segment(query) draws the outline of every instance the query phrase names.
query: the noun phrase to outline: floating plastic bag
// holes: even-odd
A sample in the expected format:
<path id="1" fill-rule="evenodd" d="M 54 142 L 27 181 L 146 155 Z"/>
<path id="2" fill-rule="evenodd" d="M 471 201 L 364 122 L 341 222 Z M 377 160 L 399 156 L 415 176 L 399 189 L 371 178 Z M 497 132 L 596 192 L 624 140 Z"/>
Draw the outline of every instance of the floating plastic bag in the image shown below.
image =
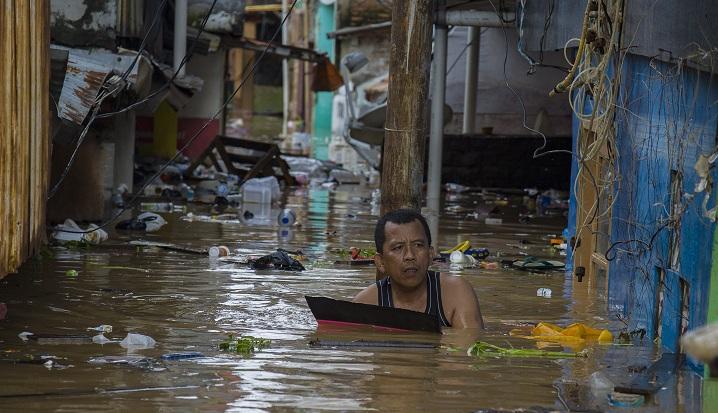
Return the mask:
<path id="1" fill-rule="evenodd" d="M 119 343 L 123 348 L 132 349 L 145 349 L 154 347 L 156 345 L 156 341 L 151 337 L 140 334 L 130 333 Z"/>

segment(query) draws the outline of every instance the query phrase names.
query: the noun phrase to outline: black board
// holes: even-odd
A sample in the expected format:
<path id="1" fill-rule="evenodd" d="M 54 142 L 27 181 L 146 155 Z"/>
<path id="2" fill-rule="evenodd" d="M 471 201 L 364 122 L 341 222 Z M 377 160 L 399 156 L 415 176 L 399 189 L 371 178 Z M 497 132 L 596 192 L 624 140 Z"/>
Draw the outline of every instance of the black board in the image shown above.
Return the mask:
<path id="1" fill-rule="evenodd" d="M 318 323 L 327 322 L 361 324 L 405 330 L 433 332 L 441 333 L 441 326 L 438 318 L 422 313 L 403 309 L 384 307 L 373 305 L 331 299 L 326 297 L 304 296 Z"/>

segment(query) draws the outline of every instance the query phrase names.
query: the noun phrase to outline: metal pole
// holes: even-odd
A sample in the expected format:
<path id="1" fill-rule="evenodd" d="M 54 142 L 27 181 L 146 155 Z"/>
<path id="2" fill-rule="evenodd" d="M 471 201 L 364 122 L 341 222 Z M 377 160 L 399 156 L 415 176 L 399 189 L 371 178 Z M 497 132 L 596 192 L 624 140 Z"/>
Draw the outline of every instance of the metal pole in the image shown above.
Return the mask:
<path id="1" fill-rule="evenodd" d="M 442 165 L 444 115 L 443 108 L 445 102 L 448 34 L 447 26 L 435 24 L 434 57 L 431 80 L 432 90 L 430 135 L 427 183 L 427 199 L 428 219 L 433 241 L 437 244 L 439 235 L 438 228 L 440 209 L 441 181 Z"/>
<path id="2" fill-rule="evenodd" d="M 287 57 L 282 60 L 282 62 L 283 110 L 282 137 L 286 137 L 288 133 L 289 109 L 290 90 L 289 79 L 289 70 Z M 282 44 L 287 45 L 289 40 L 288 31 L 288 25 L 289 21 L 288 19 L 282 27 Z M 288 11 L 288 5 L 287 0 L 282 0 L 282 18 L 284 19 Z"/>
<path id="3" fill-rule="evenodd" d="M 173 68 L 176 72 L 179 68 L 178 76 L 184 76 L 185 72 L 185 66 L 179 67 L 186 53 L 187 23 L 187 16 L 188 0 L 175 0 L 174 28 Z"/>
<path id="4" fill-rule="evenodd" d="M 475 130 L 476 106 L 476 97 L 478 85 L 479 52 L 480 38 L 480 27 L 469 27 L 467 39 L 469 46 L 467 54 L 466 69 L 463 125 L 462 134 L 472 134 Z"/>
<path id="5" fill-rule="evenodd" d="M 400 208 L 411 208 L 418 211 L 421 207 L 423 169 L 426 132 L 426 108 L 430 67 L 430 56 L 432 29 L 433 0 L 394 0 L 393 4 L 388 99 L 382 167 L 381 198 L 381 214 Z"/>

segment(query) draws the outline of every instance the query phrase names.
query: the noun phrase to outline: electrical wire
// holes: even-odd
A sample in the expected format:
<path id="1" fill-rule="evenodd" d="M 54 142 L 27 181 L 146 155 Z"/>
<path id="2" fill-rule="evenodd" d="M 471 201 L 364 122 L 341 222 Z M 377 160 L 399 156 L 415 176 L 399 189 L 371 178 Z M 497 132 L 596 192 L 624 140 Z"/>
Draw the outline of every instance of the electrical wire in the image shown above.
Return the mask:
<path id="1" fill-rule="evenodd" d="M 93 232 L 108 226 L 114 222 L 127 210 L 133 207 L 139 197 L 143 194 L 145 189 L 159 177 L 163 171 L 182 155 L 182 152 L 190 146 L 200 135 L 225 109 L 233 100 L 236 95 L 246 82 L 255 72 L 259 64 L 262 60 L 292 13 L 298 0 L 294 0 L 269 41 L 258 57 L 252 61 L 248 62 L 243 71 L 245 74 L 239 84 L 220 107 L 186 143 L 178 150 L 176 154 L 160 167 L 135 193 L 126 204 L 126 205 L 117 211 L 110 219 L 91 229 L 79 231 L 63 230 L 64 232 L 85 234 Z M 251 64 L 249 71 L 246 70 Z M 244 182 L 244 179 L 240 184 Z"/>

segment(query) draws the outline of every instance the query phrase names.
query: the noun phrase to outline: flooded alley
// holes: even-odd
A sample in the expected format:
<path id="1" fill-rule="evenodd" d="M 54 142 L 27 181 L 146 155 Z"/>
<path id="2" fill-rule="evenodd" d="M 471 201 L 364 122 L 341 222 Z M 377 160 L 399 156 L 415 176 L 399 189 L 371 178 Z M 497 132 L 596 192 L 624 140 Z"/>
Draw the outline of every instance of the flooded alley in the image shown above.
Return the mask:
<path id="1" fill-rule="evenodd" d="M 106 244 L 79 249 L 54 247 L 0 283 L 0 302 L 7 303 L 8 313 L 0 325 L 1 377 L 0 405 L 5 412 L 18 409 L 69 411 L 185 410 L 216 411 L 322 410 L 463 411 L 528 408 L 564 409 L 560 400 L 569 397 L 567 384 L 585 382 L 592 372 L 614 363 L 648 364 L 653 349 L 648 341 L 644 347 L 590 346 L 587 358 L 567 359 L 521 358 L 476 358 L 465 354 L 476 332 L 448 329 L 441 335 L 422 333 L 388 333 L 369 327 L 318 327 L 304 300 L 306 294 L 348 300 L 375 279 L 375 266 L 336 265 L 339 249 L 372 247 L 377 208 L 372 212 L 372 189 L 343 186 L 335 190 L 303 188 L 286 192 L 286 206 L 297 212 L 297 225 L 288 229 L 273 223 L 261 225 L 238 222 L 204 222 L 183 220 L 184 213 L 162 214 L 170 223 L 155 234 L 113 233 Z M 438 270 L 467 278 L 477 291 L 487 326 L 480 339 L 503 346 L 536 348 L 533 341 L 509 336 L 510 331 L 545 321 L 565 326 L 577 321 L 617 331 L 619 326 L 606 314 L 605 295 L 572 289 L 562 271 L 535 273 L 510 269 L 449 269 L 448 263 L 438 263 Z M 536 217 L 527 224 L 518 223 L 519 213 L 525 212 L 520 198 L 489 194 L 450 195 L 445 205 L 450 212 L 441 222 L 440 248 L 464 240 L 490 250 L 489 262 L 521 257 L 521 253 L 548 259 L 558 257 L 558 251 L 549 246 L 549 240 L 563 229 L 564 217 Z M 129 332 L 151 336 L 157 343 L 152 349 L 128 351 L 115 342 L 104 344 L 68 340 L 20 340 L 19 333 L 92 336 L 87 328 L 111 324 L 107 339 L 120 340 Z M 305 272 L 255 270 L 228 260 L 233 256 L 269 253 L 278 247 L 305 252 Z M 202 255 L 126 245 L 132 239 L 171 243 L 197 249 L 220 244 L 230 247 L 232 256 L 214 261 Z M 219 345 L 229 334 L 248 335 L 271 340 L 270 346 L 246 356 L 220 351 Z M 503 225 L 487 225 L 468 216 L 470 211 L 500 199 Z M 345 346 L 356 339 L 429 343 L 437 348 L 386 348 Z M 203 357 L 184 360 L 163 360 L 162 354 L 199 351 Z M 537 297 L 537 288 L 551 288 L 551 298 Z M 340 344 L 326 347 L 309 345 L 316 339 Z M 662 402 L 677 407 L 678 391 Z M 192 208 L 195 217 L 211 211 Z M 109 355 L 117 364 L 101 363 Z M 77 276 L 67 276 L 68 270 L 77 270 Z M 690 405 L 682 411 L 696 411 Z M 225 211 L 241 214 L 242 209 Z"/>
<path id="2" fill-rule="evenodd" d="M 334 411 L 532 413 L 565 412 L 718 413 L 718 69 L 718 2 L 617 0 L 0 0 L 0 412 L 190 411 L 215 412 Z"/>

